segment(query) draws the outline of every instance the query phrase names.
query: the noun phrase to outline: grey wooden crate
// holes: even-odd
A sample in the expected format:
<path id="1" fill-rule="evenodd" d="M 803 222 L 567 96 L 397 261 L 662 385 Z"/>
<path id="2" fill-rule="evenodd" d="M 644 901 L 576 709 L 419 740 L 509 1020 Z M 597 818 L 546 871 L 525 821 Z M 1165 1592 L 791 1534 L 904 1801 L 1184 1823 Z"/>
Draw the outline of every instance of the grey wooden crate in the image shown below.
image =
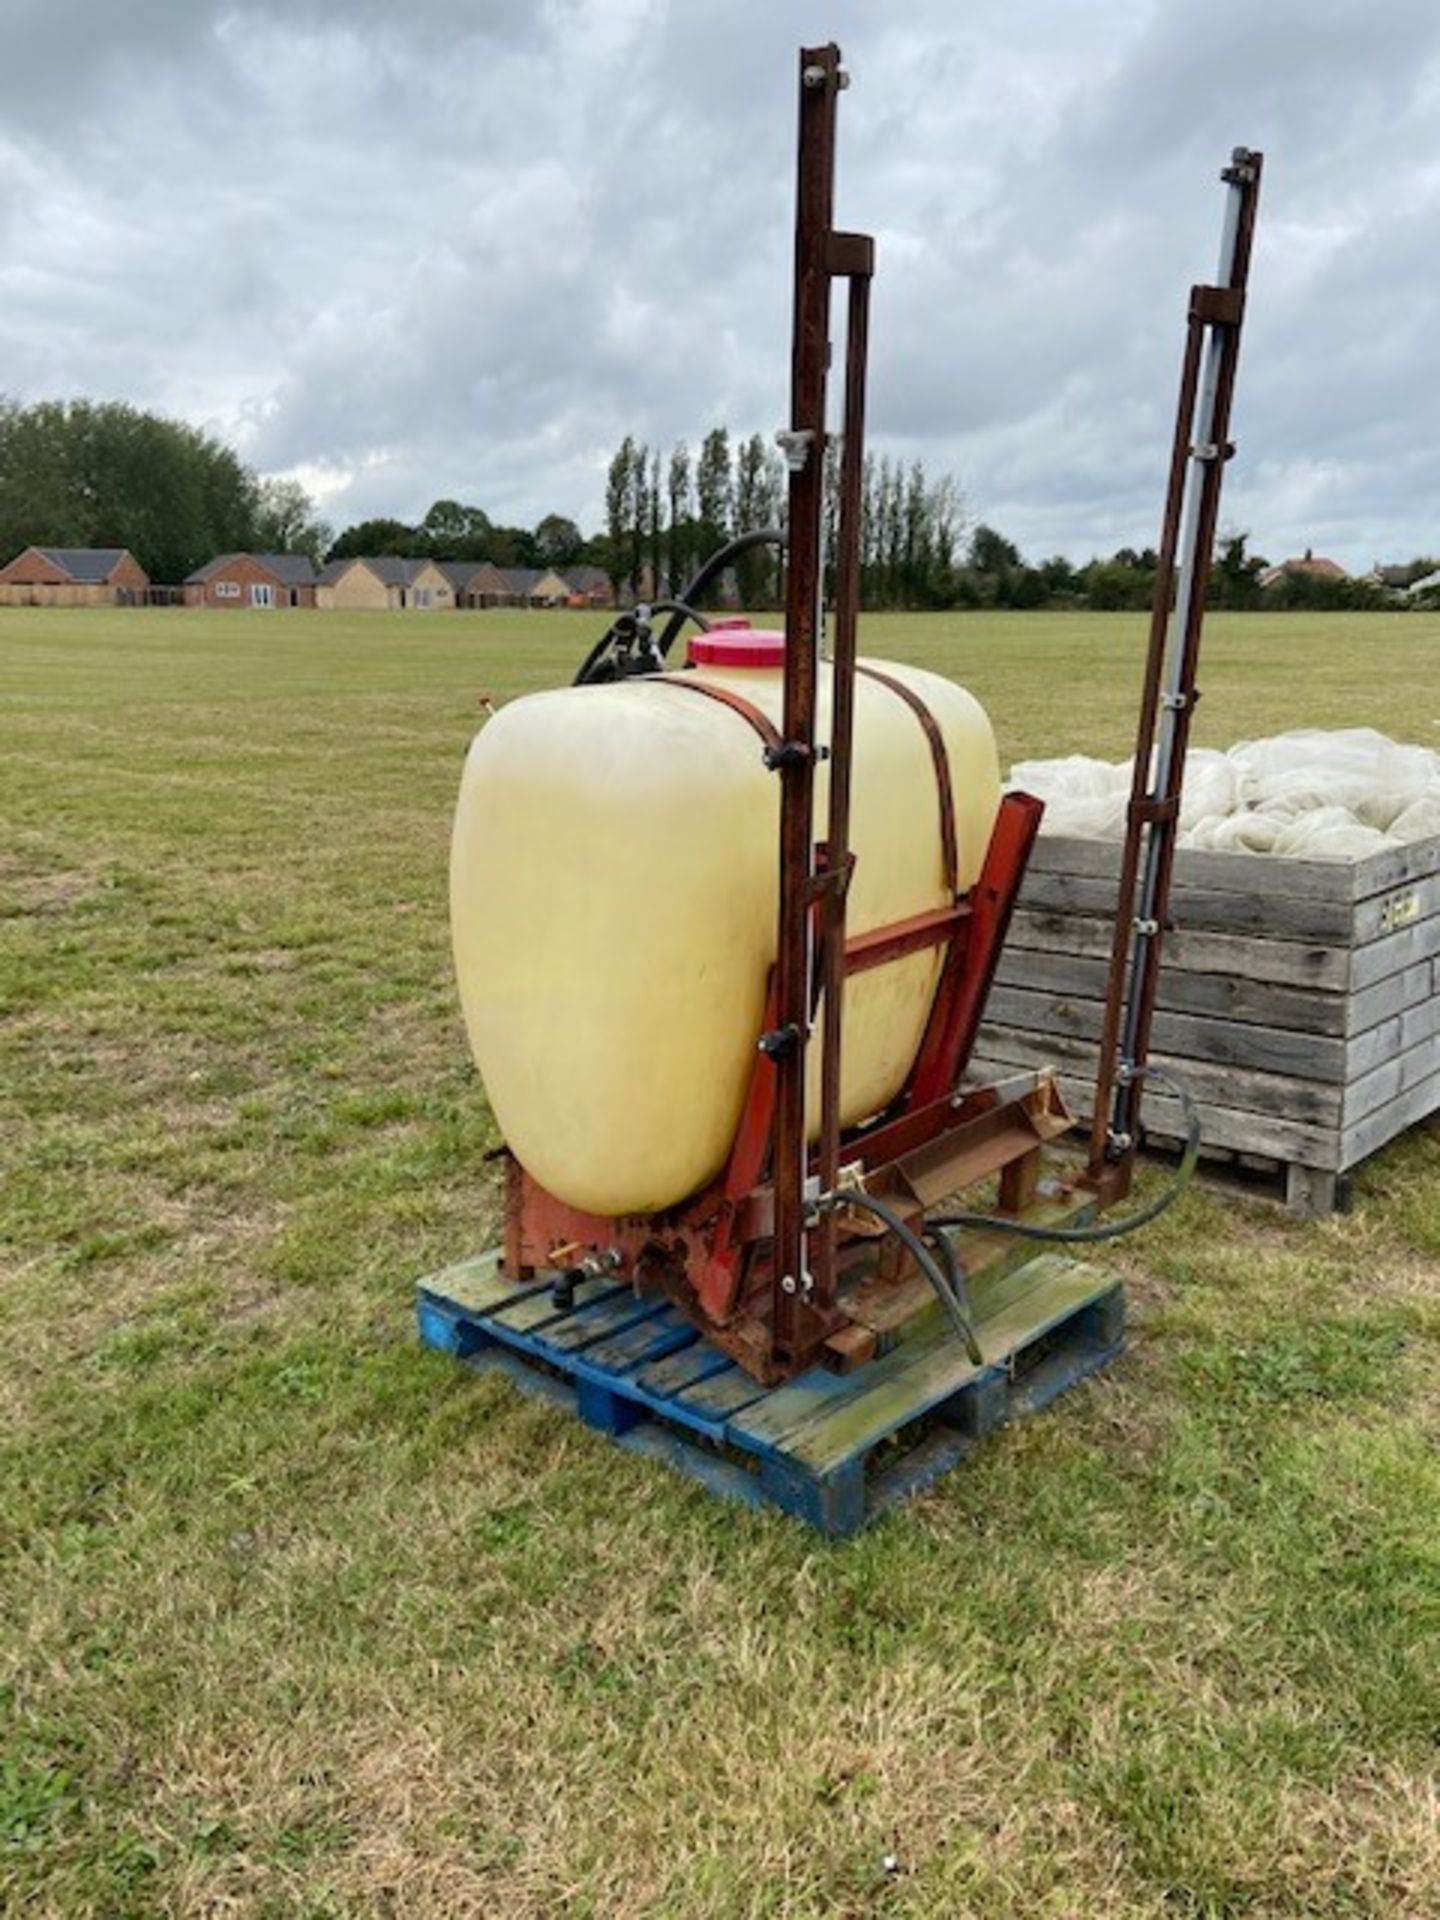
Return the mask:
<path id="1" fill-rule="evenodd" d="M 1407 1128 L 1440 1109 L 1440 842 L 1439 837 L 1352 863 L 1180 851 L 1151 1048 L 1156 1061 L 1185 1079 L 1199 1101 L 1207 1153 L 1285 1169 L 1287 1198 L 1307 1211 L 1329 1210 L 1341 1175 Z M 1054 1063 L 1071 1106 L 1089 1118 L 1120 860 L 1118 844 L 1046 835 L 1036 845 L 981 1033 L 974 1073 Z M 1182 1130 L 1179 1104 L 1156 1093 L 1144 1102 L 1151 1137 L 1177 1139 Z"/>

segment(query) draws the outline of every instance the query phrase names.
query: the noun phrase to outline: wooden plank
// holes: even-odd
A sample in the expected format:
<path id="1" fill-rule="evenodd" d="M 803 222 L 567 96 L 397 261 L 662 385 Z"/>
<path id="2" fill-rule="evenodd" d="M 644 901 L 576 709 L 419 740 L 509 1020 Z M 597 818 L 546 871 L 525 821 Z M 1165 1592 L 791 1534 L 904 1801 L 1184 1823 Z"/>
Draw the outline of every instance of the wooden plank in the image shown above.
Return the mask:
<path id="1" fill-rule="evenodd" d="M 1350 982 L 1352 989 L 1358 992 L 1397 972 L 1440 955 L 1440 914 L 1416 925 L 1407 926 L 1358 948 L 1351 957 Z"/>
<path id="2" fill-rule="evenodd" d="M 1336 1124 L 1304 1124 L 1239 1109 L 1203 1098 L 1197 1101 L 1202 1127 L 1204 1152 L 1223 1148 L 1260 1157 L 1271 1162 L 1298 1161 L 1319 1167 L 1336 1168 L 1339 1164 L 1340 1134 Z M 1182 1141 L 1186 1129 L 1183 1111 L 1175 1099 L 1153 1090 L 1146 1094 L 1143 1108 L 1146 1130 L 1155 1140 Z M 1084 1121 L 1091 1117 L 1094 1088 L 1093 1075 L 1062 1071 L 1059 1076 L 1060 1089 L 1069 1107 Z M 1023 1062 L 990 1056 L 972 1063 L 976 1077 L 998 1074 Z"/>
<path id="3" fill-rule="evenodd" d="M 1346 1093 L 1345 1108 L 1346 1126 L 1353 1126 L 1381 1107 L 1408 1093 L 1440 1071 L 1440 1032 L 1384 1063 L 1351 1084 Z"/>
<path id="4" fill-rule="evenodd" d="M 1180 893 L 1192 891 L 1233 891 L 1268 898 L 1284 895 L 1334 902 L 1348 902 L 1355 898 L 1356 873 L 1363 863 L 1297 859 L 1240 853 L 1217 852 L 1181 847 L 1175 852 L 1174 887 Z M 1029 871 L 1099 878 L 1118 884 L 1121 843 L 1045 833 L 1043 829 L 1029 861 Z"/>
<path id="5" fill-rule="evenodd" d="M 664 1309 L 655 1301 L 638 1299 L 629 1289 L 585 1307 L 545 1328 L 540 1338 L 546 1348 L 559 1352 L 579 1352 L 596 1341 L 620 1332 L 640 1321 L 653 1318 Z"/>
<path id="6" fill-rule="evenodd" d="M 1285 1204 L 1289 1211 L 1306 1218 L 1327 1218 L 1336 1211 L 1341 1183 L 1338 1173 L 1291 1162 L 1285 1166 Z"/>
<path id="7" fill-rule="evenodd" d="M 916 1351 L 903 1366 L 886 1373 L 841 1406 L 820 1412 L 809 1426 L 791 1433 L 786 1443 L 786 1456 L 820 1475 L 834 1470 L 857 1452 L 873 1446 L 898 1428 L 949 1398 L 979 1373 L 951 1333 L 941 1332 L 932 1347 Z M 1042 1269 L 1041 1280 L 1005 1313 L 988 1322 L 979 1339 L 991 1365 L 1007 1363 L 1020 1343 L 1030 1344 L 1088 1304 L 1113 1291 L 1115 1282 L 1108 1276 L 1054 1255 L 1040 1255 L 1034 1264 Z"/>
<path id="8" fill-rule="evenodd" d="M 1347 1128 L 1341 1143 L 1341 1163 L 1343 1168 L 1353 1167 L 1410 1127 L 1440 1112 L 1440 1073 L 1435 1073 L 1379 1107 L 1371 1114 Z"/>
<path id="9" fill-rule="evenodd" d="M 683 1405 L 686 1410 L 716 1421 L 723 1420 L 762 1395 L 766 1390 L 732 1361 L 728 1368 L 699 1381 L 682 1395 L 675 1396 L 677 1405 Z"/>
<path id="10" fill-rule="evenodd" d="M 633 1297 L 632 1288 L 609 1277 L 588 1277 L 575 1285 L 572 1307 L 558 1308 L 553 1301 L 553 1276 L 519 1289 L 512 1289 L 508 1297 L 492 1302 L 488 1309 L 491 1316 L 520 1332 L 539 1332 L 576 1312 L 618 1297 Z"/>
<path id="11" fill-rule="evenodd" d="M 1262 939 L 1178 928 L 1165 938 L 1163 968 L 1248 976 L 1252 979 L 1344 992 L 1351 982 L 1348 941 L 1343 945 Z M 1013 917 L 1007 949 L 1109 957 L 1113 935 L 1113 919 L 1026 908 L 1019 905 Z"/>
<path id="12" fill-rule="evenodd" d="M 1397 889 L 1387 890 L 1355 905 L 1353 945 L 1361 946 L 1382 939 L 1404 928 L 1419 925 L 1440 915 L 1440 874 L 1408 883 Z"/>
<path id="13" fill-rule="evenodd" d="M 625 1373 L 689 1349 L 700 1339 L 697 1329 L 672 1307 L 584 1349 L 585 1364 L 617 1373 Z"/>
<path id="14" fill-rule="evenodd" d="M 548 1288 L 548 1283 L 519 1286 L 502 1276 L 500 1269 L 502 1250 L 497 1248 L 447 1268 L 423 1280 L 420 1285 L 433 1293 L 477 1310 L 484 1310 L 499 1301 L 544 1287 Z"/>
<path id="15" fill-rule="evenodd" d="M 1282 1119 L 1316 1125 L 1339 1126 L 1343 1089 L 1316 1081 L 1201 1062 L 1157 1051 L 1154 1062 L 1185 1081 L 1197 1098 Z M 987 1057 L 1014 1060 L 1017 1065 L 1033 1066 L 1056 1064 L 1092 1079 L 1098 1060 L 1098 1046 L 1061 1034 L 1039 1034 L 997 1023 L 988 1023 L 982 1030 L 981 1049 Z"/>
<path id="16" fill-rule="evenodd" d="M 1172 916 L 1177 926 L 1189 930 L 1255 935 L 1268 939 L 1301 942 L 1350 942 L 1354 908 L 1350 897 L 1319 899 L 1273 893 L 1249 893 L 1195 889 L 1172 895 Z M 1095 877 L 1033 872 L 1026 876 L 1018 901 L 1023 908 L 1113 917 L 1116 893 L 1107 881 Z"/>
<path id="17" fill-rule="evenodd" d="M 1352 995 L 1344 1003 L 1347 1010 L 1347 1032 L 1353 1038 L 1397 1014 L 1428 999 L 1434 991 L 1434 961 L 1423 959 L 1386 977 L 1374 985 Z"/>
<path id="18" fill-rule="evenodd" d="M 823 1414 L 827 1417 L 870 1389 L 870 1375 L 866 1367 L 843 1377 L 816 1368 L 766 1395 L 730 1422 L 730 1435 L 737 1443 L 760 1452 L 789 1445 L 790 1438 Z M 1045 1282 L 1045 1270 L 1039 1264 L 1034 1243 L 1028 1245 L 1013 1235 L 1010 1248 L 996 1251 L 993 1268 L 980 1275 L 971 1270 L 969 1289 L 978 1340 L 986 1350 L 985 1326 L 1005 1315 L 1012 1315 L 1016 1304 Z M 953 1342 L 957 1339 L 948 1319 L 938 1314 L 924 1316 L 906 1347 L 929 1349 L 937 1339 Z M 951 1235 L 964 1266 L 971 1267 L 982 1236 L 972 1230 Z"/>
<path id="19" fill-rule="evenodd" d="M 636 1373 L 636 1382 L 642 1389 L 658 1398 L 682 1398 L 687 1390 L 713 1375 L 733 1368 L 734 1364 L 727 1355 L 703 1342 L 697 1342 L 696 1346 L 648 1364 Z"/>
<path id="20" fill-rule="evenodd" d="M 1402 847 L 1383 851 L 1355 864 L 1355 897 L 1361 899 L 1401 887 L 1412 881 L 1440 872 L 1440 835 Z"/>
<path id="21" fill-rule="evenodd" d="M 1161 1010 L 1206 1015 L 1300 1032 L 1311 1032 L 1341 1037 L 1346 1033 L 1347 999 L 1342 993 L 1264 982 L 1236 972 L 1203 973 L 1171 966 L 1168 944 L 1159 980 L 1158 1006 Z M 998 986 L 1077 995 L 1103 1001 L 1108 981 L 1108 959 L 1007 947 L 996 976 Z"/>
<path id="22" fill-rule="evenodd" d="M 1294 894 L 1323 899 L 1364 899 L 1440 873 L 1440 836 L 1401 847 L 1386 849 L 1360 861 L 1312 860 L 1178 848 L 1175 857 L 1175 882 L 1177 887 Z M 1096 840 L 1043 831 L 1031 854 L 1030 870 L 1118 880 L 1121 842 Z"/>
<path id="23" fill-rule="evenodd" d="M 1440 998 L 1430 994 L 1422 1001 L 1372 1027 L 1347 1044 L 1347 1078 L 1352 1090 L 1375 1069 L 1415 1048 L 1440 1033 Z M 1345 1110 L 1349 1113 L 1349 1095 Z"/>
<path id="24" fill-rule="evenodd" d="M 1157 1011 L 1152 1028 L 1153 1050 L 1189 1060 L 1324 1082 L 1344 1083 L 1347 1063 L 1345 1040 L 1187 1014 Z M 1026 1029 L 1040 1036 L 1063 1034 L 1098 1045 L 1105 1007 L 1099 1000 L 994 987 L 987 1003 L 987 1018 L 997 1024 Z"/>

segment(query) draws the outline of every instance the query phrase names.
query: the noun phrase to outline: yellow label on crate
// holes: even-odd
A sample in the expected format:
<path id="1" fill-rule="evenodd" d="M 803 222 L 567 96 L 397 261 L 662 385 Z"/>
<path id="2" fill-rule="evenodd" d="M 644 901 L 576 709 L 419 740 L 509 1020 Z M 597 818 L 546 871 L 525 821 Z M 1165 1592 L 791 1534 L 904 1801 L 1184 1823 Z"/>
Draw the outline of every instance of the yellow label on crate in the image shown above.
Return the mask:
<path id="1" fill-rule="evenodd" d="M 1419 918 L 1421 902 L 1419 890 L 1413 890 L 1407 893 L 1394 896 L 1385 902 L 1381 914 L 1381 931 L 1388 933 L 1413 923 Z"/>

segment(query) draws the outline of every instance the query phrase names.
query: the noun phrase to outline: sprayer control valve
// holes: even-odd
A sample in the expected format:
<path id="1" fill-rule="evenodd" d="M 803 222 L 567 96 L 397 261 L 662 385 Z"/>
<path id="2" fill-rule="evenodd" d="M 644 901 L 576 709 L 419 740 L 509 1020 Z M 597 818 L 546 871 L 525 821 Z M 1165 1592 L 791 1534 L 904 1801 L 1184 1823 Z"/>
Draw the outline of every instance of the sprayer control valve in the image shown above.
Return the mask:
<path id="1" fill-rule="evenodd" d="M 773 1061 L 779 1062 L 793 1058 L 800 1046 L 802 1038 L 800 1028 L 793 1023 L 787 1024 L 762 1034 L 757 1044 L 758 1050 Z"/>

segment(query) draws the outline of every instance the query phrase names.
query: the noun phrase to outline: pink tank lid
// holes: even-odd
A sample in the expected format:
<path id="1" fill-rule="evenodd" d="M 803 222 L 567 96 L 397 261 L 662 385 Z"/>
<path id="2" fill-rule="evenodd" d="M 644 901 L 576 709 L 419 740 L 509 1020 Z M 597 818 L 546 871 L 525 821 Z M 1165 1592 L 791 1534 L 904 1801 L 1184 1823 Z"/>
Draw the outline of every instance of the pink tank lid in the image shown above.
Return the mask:
<path id="1" fill-rule="evenodd" d="M 736 668 L 781 669 L 785 658 L 785 636 L 782 630 L 753 629 L 746 617 L 728 617 L 711 623 L 708 631 L 695 635 L 689 642 L 688 659 L 691 664 Z"/>

